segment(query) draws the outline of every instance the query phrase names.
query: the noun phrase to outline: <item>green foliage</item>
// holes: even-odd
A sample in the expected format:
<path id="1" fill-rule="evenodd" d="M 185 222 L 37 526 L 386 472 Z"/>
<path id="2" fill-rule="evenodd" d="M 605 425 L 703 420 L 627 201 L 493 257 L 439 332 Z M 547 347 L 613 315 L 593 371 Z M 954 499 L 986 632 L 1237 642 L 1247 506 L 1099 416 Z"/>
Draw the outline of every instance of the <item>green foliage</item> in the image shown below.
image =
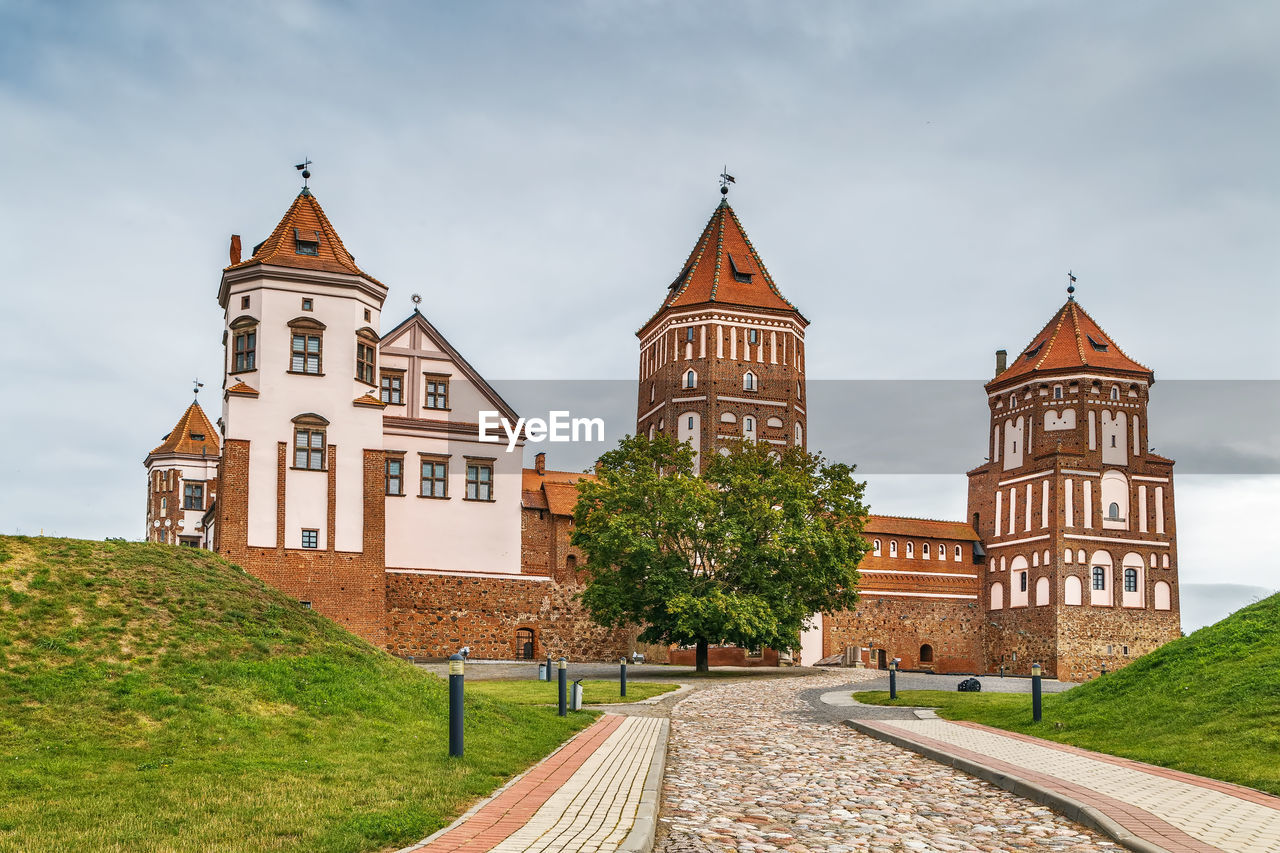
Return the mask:
<path id="1" fill-rule="evenodd" d="M 864 484 L 854 481 L 852 466 L 830 463 L 797 447 L 778 448 L 746 441 L 711 459 L 702 477 L 695 476 L 693 449 L 661 434 L 651 440 L 643 436 L 628 437 L 601 458 L 596 480 L 580 480 L 573 543 L 587 554 L 591 577 L 581 599 L 596 621 L 605 626 L 643 625 L 642 641 L 675 643 L 724 642 L 783 649 L 798 647 L 804 620 L 814 613 L 846 610 L 856 602 L 857 567 L 868 547 L 860 535 L 867 511 L 862 503 Z"/>
<path id="2" fill-rule="evenodd" d="M 593 719 L 588 713 L 560 720 L 553 709 L 520 706 L 474 692 L 467 695 L 466 757 L 461 761 L 447 757 L 447 690 L 443 681 L 381 652 L 209 552 L 148 544 L 0 537 L 0 660 L 0 850 L 165 850 L 362 851 L 412 843 L 448 823 L 472 802 L 541 757 Z"/>
<path id="3" fill-rule="evenodd" d="M 901 692 L 898 704 L 936 705 L 942 717 L 974 721 L 1252 787 L 1280 796 L 1280 730 L 1274 722 L 1280 718 L 1280 594 L 1240 609 L 1222 621 L 1174 641 L 1118 670 L 1061 694 L 1045 695 L 1041 724 L 1030 722 L 1030 696 L 986 693 Z M 859 700 L 888 705 L 887 695 L 855 694 Z"/>

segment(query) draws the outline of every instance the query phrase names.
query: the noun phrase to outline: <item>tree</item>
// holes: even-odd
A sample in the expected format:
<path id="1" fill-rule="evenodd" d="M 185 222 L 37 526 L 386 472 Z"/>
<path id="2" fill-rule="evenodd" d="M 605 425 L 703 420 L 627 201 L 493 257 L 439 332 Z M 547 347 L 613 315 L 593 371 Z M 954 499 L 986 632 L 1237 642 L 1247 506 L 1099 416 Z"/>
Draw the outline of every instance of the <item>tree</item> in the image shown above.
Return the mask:
<path id="1" fill-rule="evenodd" d="M 607 627 L 643 626 L 641 641 L 696 645 L 697 670 L 706 671 L 710 643 L 797 649 L 805 621 L 812 613 L 845 610 L 857 602 L 857 567 L 869 546 L 860 536 L 867 511 L 861 502 L 865 484 L 853 480 L 853 466 L 830 462 L 798 447 L 780 448 L 744 441 L 711 459 L 701 477 L 696 475 L 693 448 L 662 435 L 627 437 L 600 459 L 595 480 L 580 480 L 572 542 L 587 555 L 590 579 L 580 598 L 595 622 Z"/>

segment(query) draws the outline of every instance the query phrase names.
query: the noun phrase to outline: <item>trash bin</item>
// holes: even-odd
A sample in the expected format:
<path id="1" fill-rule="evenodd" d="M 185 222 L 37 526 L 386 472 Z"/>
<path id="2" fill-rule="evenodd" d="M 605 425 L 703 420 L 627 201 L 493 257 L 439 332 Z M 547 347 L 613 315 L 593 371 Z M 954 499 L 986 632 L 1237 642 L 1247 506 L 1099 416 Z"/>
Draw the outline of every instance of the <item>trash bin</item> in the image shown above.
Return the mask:
<path id="1" fill-rule="evenodd" d="M 548 681 L 548 671 L 546 663 L 538 663 L 538 681 Z"/>
<path id="2" fill-rule="evenodd" d="M 582 706 L 583 691 L 581 679 L 574 681 L 571 690 L 569 710 L 574 711 L 580 711 Z"/>

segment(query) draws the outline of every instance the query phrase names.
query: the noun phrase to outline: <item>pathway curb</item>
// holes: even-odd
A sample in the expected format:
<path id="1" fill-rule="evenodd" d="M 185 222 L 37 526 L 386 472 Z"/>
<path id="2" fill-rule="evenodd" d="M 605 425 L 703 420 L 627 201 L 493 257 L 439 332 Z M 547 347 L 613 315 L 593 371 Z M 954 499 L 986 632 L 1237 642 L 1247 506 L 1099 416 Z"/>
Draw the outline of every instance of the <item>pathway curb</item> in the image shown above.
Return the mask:
<path id="1" fill-rule="evenodd" d="M 1170 853 L 1167 849 L 1137 836 L 1094 807 L 1054 790 L 1014 775 L 1003 772 L 955 754 L 916 741 L 910 738 L 858 720 L 844 720 L 843 724 L 863 734 L 914 752 L 936 762 L 955 768 L 1017 795 L 1046 806 L 1073 821 L 1103 834 L 1129 849 L 1141 853 Z"/>
<path id="2" fill-rule="evenodd" d="M 617 849 L 617 853 L 650 853 L 655 841 L 662 786 L 671 724 L 670 719 L 663 719 L 661 726 L 661 731 L 650 762 L 644 786 L 631 830 Z"/>

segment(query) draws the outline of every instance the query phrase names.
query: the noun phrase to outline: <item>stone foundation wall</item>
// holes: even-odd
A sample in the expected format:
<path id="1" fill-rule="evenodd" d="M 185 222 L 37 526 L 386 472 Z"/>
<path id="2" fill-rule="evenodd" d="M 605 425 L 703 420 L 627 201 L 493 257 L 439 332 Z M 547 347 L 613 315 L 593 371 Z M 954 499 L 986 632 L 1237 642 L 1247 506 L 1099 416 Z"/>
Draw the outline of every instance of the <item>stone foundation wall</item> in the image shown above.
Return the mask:
<path id="1" fill-rule="evenodd" d="M 1057 678 L 1081 682 L 1099 675 L 1103 666 L 1110 672 L 1129 664 L 1135 659 L 1181 636 L 1180 619 L 1177 611 L 1132 610 L 1082 606 L 1062 608 L 1059 617 Z"/>
<path id="2" fill-rule="evenodd" d="M 975 601 L 899 598 L 889 599 L 866 596 L 854 610 L 823 615 L 823 656 L 842 653 L 847 646 L 866 647 L 871 640 L 875 648 L 884 650 L 886 659 L 900 658 L 902 669 L 924 669 L 942 673 L 982 671 L 982 651 L 981 634 L 984 614 Z M 923 645 L 931 646 L 933 661 L 920 661 Z"/>

